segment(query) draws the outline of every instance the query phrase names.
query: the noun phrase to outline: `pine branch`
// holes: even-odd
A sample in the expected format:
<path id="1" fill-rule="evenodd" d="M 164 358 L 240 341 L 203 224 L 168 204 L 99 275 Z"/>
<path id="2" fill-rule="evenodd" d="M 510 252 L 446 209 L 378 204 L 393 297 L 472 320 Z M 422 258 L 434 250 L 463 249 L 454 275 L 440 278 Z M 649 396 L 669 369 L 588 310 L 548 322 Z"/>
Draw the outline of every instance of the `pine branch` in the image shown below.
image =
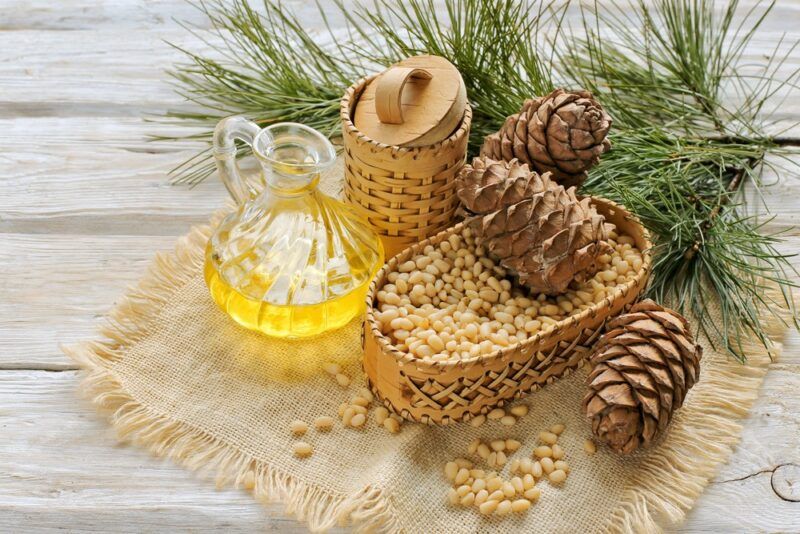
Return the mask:
<path id="1" fill-rule="evenodd" d="M 790 258 L 775 251 L 780 236 L 763 234 L 763 225 L 746 216 L 741 191 L 747 183 L 759 186 L 758 169 L 768 155 L 787 156 L 800 151 L 780 146 L 764 131 L 771 118 L 766 108 L 780 90 L 798 88 L 798 70 L 781 79 L 776 75 L 799 44 L 779 43 L 757 72 L 743 64 L 743 54 L 775 2 L 756 2 L 748 10 L 731 0 L 720 8 L 711 0 L 604 1 L 588 8 L 581 4 L 581 19 L 577 28 L 564 28 L 567 1 L 445 0 L 442 11 L 430 0 L 379 0 L 357 8 L 336 4 L 346 26 L 322 35 L 311 35 L 279 2 L 265 0 L 261 15 L 245 1 L 199 3 L 214 27 L 215 56 L 207 57 L 184 51 L 188 61 L 171 71 L 179 92 L 198 106 L 198 111 L 169 112 L 168 118 L 206 128 L 206 135 L 186 137 L 188 141 L 206 140 L 220 117 L 238 112 L 265 124 L 279 120 L 297 120 L 335 136 L 338 130 L 338 101 L 351 81 L 411 54 L 430 53 L 447 57 L 462 73 L 474 112 L 470 142 L 471 152 L 529 97 L 544 94 L 559 85 L 583 87 L 593 92 L 614 119 L 613 148 L 584 183 L 584 193 L 601 195 L 622 202 L 649 227 L 657 242 L 649 296 L 698 317 L 701 330 L 738 356 L 742 354 L 742 339 L 753 336 L 769 347 L 762 317 L 780 305 L 794 310 L 791 296 L 793 268 Z M 176 169 L 176 180 L 195 184 L 213 171 L 206 151 Z M 764 290 L 766 282 L 778 284 L 784 294 L 780 302 L 771 301 Z M 710 320 L 709 306 L 720 308 L 721 323 Z"/>

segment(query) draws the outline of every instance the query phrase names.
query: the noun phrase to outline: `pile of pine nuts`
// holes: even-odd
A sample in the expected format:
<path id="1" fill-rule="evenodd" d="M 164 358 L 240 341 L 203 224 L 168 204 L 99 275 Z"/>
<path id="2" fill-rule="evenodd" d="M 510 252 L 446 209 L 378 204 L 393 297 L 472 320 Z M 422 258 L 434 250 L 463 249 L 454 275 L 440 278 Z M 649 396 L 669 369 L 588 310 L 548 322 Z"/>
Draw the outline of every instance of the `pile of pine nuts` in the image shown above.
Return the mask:
<path id="1" fill-rule="evenodd" d="M 563 424 L 558 424 L 538 434 L 540 445 L 535 448 L 529 457 L 516 458 L 511 461 L 509 469 L 510 478 L 504 478 L 496 471 L 486 471 L 475 467 L 473 462 L 465 458 L 457 458 L 445 464 L 444 471 L 446 477 L 451 484 L 447 497 L 450 504 L 468 507 L 476 506 L 482 515 L 506 515 L 513 512 L 524 512 L 540 498 L 541 490 L 536 485 L 539 480 L 545 477 L 553 485 L 562 485 L 570 472 L 563 449 L 558 445 L 558 438 L 565 428 Z M 519 441 L 510 438 L 491 440 L 487 443 L 475 438 L 467 447 L 468 454 L 479 456 L 491 469 L 500 468 L 506 463 L 506 455 L 518 451 L 521 445 Z"/>
<path id="2" fill-rule="evenodd" d="M 399 265 L 398 271 L 387 274 L 387 282 L 377 293 L 377 308 L 375 315 L 383 333 L 389 336 L 395 348 L 419 358 L 435 361 L 459 360 L 480 356 L 523 341 L 532 336 L 552 329 L 557 322 L 580 312 L 601 301 L 614 291 L 615 286 L 631 280 L 642 268 L 643 258 L 632 237 L 610 232 L 608 241 L 614 253 L 601 255 L 598 260 L 599 269 L 594 277 L 582 282 L 575 282 L 567 292 L 559 296 L 531 295 L 521 288 L 514 287 L 506 277 L 508 273 L 490 258 L 482 246 L 478 246 L 468 227 L 459 235 L 452 235 L 438 244 L 426 246 L 422 253 Z"/>
<path id="3" fill-rule="evenodd" d="M 367 427 L 370 409 L 374 402 L 374 396 L 368 388 L 362 387 L 349 401 L 341 404 L 338 409 L 338 415 L 343 427 L 359 430 L 363 430 Z M 383 406 L 377 406 L 374 410 L 374 417 L 376 425 L 383 428 L 391 434 L 396 434 L 400 432 L 403 420 L 399 415 L 391 413 Z M 322 369 L 336 381 L 342 388 L 348 389 L 351 384 L 351 378 L 343 373 L 341 366 L 334 362 L 327 362 L 322 365 Z M 331 431 L 335 425 L 335 417 L 324 415 L 313 420 L 313 428 L 320 433 L 326 433 Z M 299 458 L 309 458 L 313 453 L 313 446 L 305 441 L 295 441 L 292 448 L 294 455 Z M 309 425 L 305 421 L 295 420 L 290 423 L 289 428 L 290 433 L 297 438 L 304 436 L 309 431 Z"/>

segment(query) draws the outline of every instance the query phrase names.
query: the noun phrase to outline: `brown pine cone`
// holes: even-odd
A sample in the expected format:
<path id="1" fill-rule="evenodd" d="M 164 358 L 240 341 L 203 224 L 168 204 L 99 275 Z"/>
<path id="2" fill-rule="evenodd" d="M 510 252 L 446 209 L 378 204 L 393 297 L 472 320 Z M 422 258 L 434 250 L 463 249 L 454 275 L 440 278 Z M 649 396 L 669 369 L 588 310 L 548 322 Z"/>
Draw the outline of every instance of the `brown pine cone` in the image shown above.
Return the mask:
<path id="1" fill-rule="evenodd" d="M 587 171 L 599 162 L 600 156 L 612 146 L 606 137 L 613 121 L 588 91 L 567 91 L 558 88 L 547 96 L 526 100 L 520 112 L 508 117 L 499 131 L 486 137 L 480 154 L 493 159 L 511 160 L 515 157 L 540 173 L 553 172 L 553 180 L 566 187 L 574 186 L 579 187 L 587 177 Z"/>
<path id="2" fill-rule="evenodd" d="M 593 433 L 617 452 L 626 454 L 651 445 L 654 439 L 666 428 L 674 413 L 683 403 L 687 392 L 698 379 L 703 348 L 694 343 L 687 320 L 675 311 L 660 306 L 648 299 L 633 306 L 628 313 L 619 316 L 608 324 L 608 329 L 594 349 L 589 359 L 593 369 L 587 380 L 589 390 L 583 401 L 584 412 L 591 421 Z"/>
<path id="3" fill-rule="evenodd" d="M 588 198 L 578 201 L 574 188 L 566 189 L 552 181 L 549 173 L 540 175 L 514 159 L 509 162 L 492 160 L 487 158 L 475 158 L 472 163 L 464 166 L 457 177 L 457 191 L 468 218 L 468 223 L 475 232 L 479 242 L 505 267 L 518 277 L 520 283 L 539 293 L 555 294 L 564 292 L 573 280 L 582 280 L 594 274 L 598 256 L 610 251 L 604 217 L 598 214 Z"/>

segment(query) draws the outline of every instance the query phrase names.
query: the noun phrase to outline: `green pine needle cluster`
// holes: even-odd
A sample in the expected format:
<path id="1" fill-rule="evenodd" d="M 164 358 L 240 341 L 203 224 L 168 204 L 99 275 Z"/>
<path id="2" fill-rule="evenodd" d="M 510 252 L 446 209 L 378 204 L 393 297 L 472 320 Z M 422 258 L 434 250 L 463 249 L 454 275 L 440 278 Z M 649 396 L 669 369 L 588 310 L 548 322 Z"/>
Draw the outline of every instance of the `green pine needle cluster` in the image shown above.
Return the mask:
<path id="1" fill-rule="evenodd" d="M 325 22 L 334 15 L 345 24 L 329 25 L 323 35 L 309 33 L 297 18 L 273 0 L 254 6 L 243 0 L 198 3 L 213 25 L 213 36 L 191 29 L 214 50 L 207 56 L 184 50 L 187 60 L 171 72 L 178 91 L 199 110 L 169 112 L 168 118 L 202 127 L 204 132 L 186 139 L 206 142 L 205 150 L 175 170 L 176 182 L 195 184 L 214 171 L 207 144 L 216 121 L 230 114 L 242 114 L 264 125 L 279 121 L 298 121 L 337 137 L 339 100 L 352 81 L 411 55 L 427 53 L 445 56 L 461 71 L 474 112 L 469 151 L 475 154 L 486 135 L 497 130 L 507 116 L 518 111 L 525 98 L 542 95 L 559 86 L 586 88 L 594 93 L 614 119 L 611 150 L 591 173 L 581 192 L 618 200 L 638 216 L 653 234 L 656 243 L 654 269 L 648 293 L 658 301 L 695 317 L 699 328 L 739 358 L 744 352 L 743 341 L 754 338 L 769 349 L 763 316 L 788 307 L 795 318 L 791 295 L 795 273 L 790 259 L 776 250 L 780 237 L 763 233 L 764 222 L 750 216 L 741 190 L 747 181 L 759 188 L 760 172 L 768 155 L 773 159 L 788 156 L 793 149 L 779 145 L 766 131 L 771 126 L 769 105 L 778 93 L 797 88 L 798 72 L 779 78 L 778 73 L 796 46 L 782 42 L 758 66 L 745 61 L 744 52 L 775 2 L 756 2 L 745 10 L 734 0 L 721 7 L 712 0 L 597 1 L 593 7 L 572 6 L 566 1 L 466 0 L 377 0 L 352 10 L 337 2 L 334 14 L 318 6 Z M 569 9 L 580 10 L 579 24 L 565 24 Z M 711 308 L 719 308 L 721 321 L 712 320 Z M 780 289 L 781 298 L 770 297 L 773 285 Z"/>

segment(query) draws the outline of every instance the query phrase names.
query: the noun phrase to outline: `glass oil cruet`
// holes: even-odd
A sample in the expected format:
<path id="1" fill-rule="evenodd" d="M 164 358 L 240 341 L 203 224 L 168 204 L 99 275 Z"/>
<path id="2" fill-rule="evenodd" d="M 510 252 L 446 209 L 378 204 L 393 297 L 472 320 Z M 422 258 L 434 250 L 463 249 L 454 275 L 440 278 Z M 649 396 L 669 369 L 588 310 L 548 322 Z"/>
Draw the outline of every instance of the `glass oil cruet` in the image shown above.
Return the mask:
<path id="1" fill-rule="evenodd" d="M 346 204 L 323 193 L 317 188 L 321 172 L 336 161 L 336 151 L 327 138 L 313 129 L 297 123 L 277 123 L 263 129 L 242 117 L 231 117 L 221 121 L 215 130 L 213 142 L 218 171 L 227 189 L 239 207 L 222 221 L 209 241 L 206 252 L 205 279 L 214 301 L 239 324 L 272 336 L 291 338 L 307 337 L 343 326 L 364 310 L 367 289 L 374 275 L 383 263 L 383 248 L 379 238 L 369 225 Z M 236 161 L 236 140 L 249 145 L 260 164 L 264 186 L 261 190 L 246 183 L 240 175 Z"/>

